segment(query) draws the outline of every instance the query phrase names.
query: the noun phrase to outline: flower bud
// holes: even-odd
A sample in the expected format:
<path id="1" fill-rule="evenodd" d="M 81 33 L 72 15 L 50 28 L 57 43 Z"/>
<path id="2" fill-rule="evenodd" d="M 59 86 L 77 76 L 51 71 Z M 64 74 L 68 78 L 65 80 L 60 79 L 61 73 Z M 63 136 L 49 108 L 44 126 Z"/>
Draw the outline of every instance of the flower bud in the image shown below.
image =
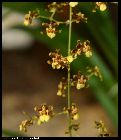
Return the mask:
<path id="1" fill-rule="evenodd" d="M 67 57 L 68 62 L 72 63 L 71 62 L 75 59 L 72 57 L 72 55 L 68 56 Z"/>
<path id="2" fill-rule="evenodd" d="M 105 11 L 107 7 L 106 4 L 102 3 L 100 6 L 100 11 Z"/>
<path id="3" fill-rule="evenodd" d="M 71 2 L 69 3 L 70 7 L 74 7 L 79 4 L 78 3 L 78 2 Z"/>
<path id="4" fill-rule="evenodd" d="M 86 57 L 91 57 L 92 56 L 92 52 L 90 51 L 86 51 L 88 52 L 85 52 Z"/>

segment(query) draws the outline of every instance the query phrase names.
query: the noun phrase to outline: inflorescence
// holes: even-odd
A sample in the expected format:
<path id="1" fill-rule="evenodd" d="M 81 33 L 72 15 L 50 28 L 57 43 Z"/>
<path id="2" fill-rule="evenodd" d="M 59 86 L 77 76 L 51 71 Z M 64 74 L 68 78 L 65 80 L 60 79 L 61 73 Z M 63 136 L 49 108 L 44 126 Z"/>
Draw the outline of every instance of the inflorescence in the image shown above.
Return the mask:
<path id="1" fill-rule="evenodd" d="M 71 25 L 69 24 L 74 22 L 77 23 L 83 22 L 87 23 L 87 17 L 81 12 L 73 13 L 72 11 L 72 20 L 66 19 L 68 20 L 62 21 L 58 21 L 58 20 L 54 18 L 55 13 L 59 13 L 64 12 L 64 8 L 67 7 L 73 8 L 80 4 L 78 3 L 80 2 L 52 2 L 52 3 L 48 5 L 47 9 L 51 14 L 50 16 L 46 17 L 41 15 L 40 11 L 37 9 L 34 11 L 29 11 L 25 16 L 24 21 L 24 25 L 28 26 L 29 25 L 34 25 L 34 19 L 40 19 L 38 18 L 49 20 L 40 24 L 42 28 L 41 33 L 42 34 L 46 34 L 49 38 L 53 39 L 56 35 L 57 33 L 61 33 L 61 29 L 60 31 L 59 28 L 60 24 Z M 59 114 L 67 114 L 67 115 L 71 120 L 72 121 L 77 121 L 79 118 L 79 109 L 75 103 L 71 103 L 71 107 L 64 107 L 62 111 L 63 112 L 57 113 L 54 112 L 53 106 L 49 106 L 46 104 L 42 104 L 38 107 L 34 107 L 34 111 L 37 113 L 31 117 L 29 115 L 29 119 L 23 120 L 19 126 L 20 130 L 25 132 L 27 131 L 27 127 L 32 125 L 35 123 L 38 125 L 40 125 L 47 122 L 52 118 Z M 46 62 L 54 69 L 70 69 L 70 65 L 78 56 L 83 54 L 88 58 L 92 57 L 92 48 L 89 40 L 82 42 L 78 39 L 77 42 L 74 48 L 75 49 L 70 50 L 70 52 L 67 56 L 63 56 L 60 51 L 56 49 L 55 51 L 49 53 L 50 60 Z M 87 74 L 84 74 L 80 71 L 70 77 L 70 82 L 66 77 L 62 77 L 58 85 L 57 95 L 62 97 L 66 97 L 66 90 L 68 90 L 68 83 L 70 87 L 73 86 L 78 90 L 89 87 L 88 86 L 88 82 L 90 78 L 90 77 L 94 75 L 98 77 L 102 80 L 102 76 L 98 66 L 92 67 L 94 68 L 87 67 Z M 104 124 L 102 121 L 98 122 L 95 121 L 96 127 L 97 128 L 99 132 L 99 136 L 108 136 L 107 130 L 104 126 Z M 107 3 L 105 2 L 95 2 L 93 12 L 96 12 L 96 10 L 105 11 L 107 8 Z M 80 128 L 78 123 L 70 123 L 68 130 L 64 133 L 69 134 L 71 130 L 76 131 Z"/>

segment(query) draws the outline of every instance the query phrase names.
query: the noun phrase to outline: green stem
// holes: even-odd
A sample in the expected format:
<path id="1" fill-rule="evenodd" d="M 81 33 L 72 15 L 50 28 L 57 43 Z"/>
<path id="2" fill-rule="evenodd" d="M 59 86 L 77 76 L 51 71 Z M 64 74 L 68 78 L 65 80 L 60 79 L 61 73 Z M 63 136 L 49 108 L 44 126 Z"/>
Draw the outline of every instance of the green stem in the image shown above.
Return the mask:
<path id="1" fill-rule="evenodd" d="M 53 116 L 56 116 L 61 115 L 66 113 L 64 112 L 60 112 L 58 113 L 57 113 Z"/>
<path id="2" fill-rule="evenodd" d="M 53 19 L 53 17 L 55 13 L 51 13 L 53 14 L 49 17 L 40 15 L 39 14 L 38 18 L 48 19 L 48 20 L 56 22 L 60 24 L 68 24 L 68 22 L 66 21 L 61 22 L 63 21 L 59 21 L 55 19 Z"/>
<path id="3" fill-rule="evenodd" d="M 33 119 L 32 118 L 27 112 L 23 111 L 22 113 L 28 117 L 29 119 Z"/>
<path id="4" fill-rule="evenodd" d="M 55 14 L 56 10 L 54 10 L 51 15 L 50 17 L 50 21 L 52 21 Z"/>
<path id="5" fill-rule="evenodd" d="M 72 8 L 70 5 L 69 16 L 69 34 L 68 47 L 68 56 L 70 56 L 71 40 L 71 35 L 72 21 L 71 23 L 72 19 Z M 72 108 L 71 107 L 71 101 L 70 88 L 70 62 L 68 65 L 68 109 Z M 71 118 L 69 114 L 68 119 L 68 123 L 69 133 L 70 137 L 72 137 L 72 133 L 71 129 L 70 125 L 71 127 Z"/>

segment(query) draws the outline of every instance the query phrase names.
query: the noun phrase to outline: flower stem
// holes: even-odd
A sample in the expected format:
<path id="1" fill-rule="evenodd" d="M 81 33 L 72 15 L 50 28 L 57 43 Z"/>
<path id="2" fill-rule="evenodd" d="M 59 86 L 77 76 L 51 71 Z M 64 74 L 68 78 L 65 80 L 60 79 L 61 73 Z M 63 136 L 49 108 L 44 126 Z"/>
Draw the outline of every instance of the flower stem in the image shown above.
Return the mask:
<path id="1" fill-rule="evenodd" d="M 50 17 L 50 21 L 52 21 L 56 11 L 56 8 L 52 13 Z"/>
<path id="2" fill-rule="evenodd" d="M 60 24 L 68 24 L 68 22 L 66 21 L 59 21 L 53 18 L 53 17 L 55 13 L 51 13 L 53 14 L 49 17 L 40 15 L 39 14 L 38 18 L 48 19 L 48 20 L 56 22 Z"/>
<path id="3" fill-rule="evenodd" d="M 72 8 L 70 5 L 69 16 L 69 34 L 68 47 L 68 56 L 70 56 L 71 40 L 71 35 L 72 21 L 71 23 L 72 19 Z M 72 108 L 71 107 L 71 101 L 70 88 L 70 63 L 68 63 L 68 109 Z M 69 114 L 68 117 L 68 123 L 69 133 L 70 137 L 72 137 L 72 133 L 71 129 L 70 125 L 71 127 L 71 118 Z"/>

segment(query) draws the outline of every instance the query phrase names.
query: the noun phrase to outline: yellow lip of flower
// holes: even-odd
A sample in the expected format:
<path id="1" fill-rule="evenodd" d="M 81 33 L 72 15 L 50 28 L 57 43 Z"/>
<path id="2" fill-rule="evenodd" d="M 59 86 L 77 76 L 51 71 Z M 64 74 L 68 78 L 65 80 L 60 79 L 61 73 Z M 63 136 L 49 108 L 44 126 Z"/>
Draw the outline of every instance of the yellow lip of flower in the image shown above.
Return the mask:
<path id="1" fill-rule="evenodd" d="M 57 93 L 58 96 L 61 96 L 62 94 L 63 93 L 59 90 Z"/>
<path id="2" fill-rule="evenodd" d="M 48 115 L 41 115 L 39 118 L 41 122 L 48 122 L 50 118 L 50 116 Z"/>
<path id="3" fill-rule="evenodd" d="M 74 120 L 78 120 L 79 118 L 79 114 L 75 114 L 73 117 Z"/>
<path id="4" fill-rule="evenodd" d="M 19 130 L 22 131 L 23 130 L 23 126 L 21 125 L 19 125 Z"/>
<path id="5" fill-rule="evenodd" d="M 68 4 L 72 7 L 76 7 L 74 6 L 78 5 L 78 2 L 71 2 Z"/>
<path id="6" fill-rule="evenodd" d="M 55 66 L 59 63 L 53 62 L 52 64 L 52 68 L 55 69 L 56 67 Z"/>
<path id="7" fill-rule="evenodd" d="M 59 63 L 56 68 L 59 69 L 61 68 L 61 65 Z"/>
<path id="8" fill-rule="evenodd" d="M 49 115 L 45 115 L 45 122 L 48 122 L 50 118 L 50 116 Z"/>
<path id="9" fill-rule="evenodd" d="M 106 4 L 102 3 L 100 6 L 100 11 L 105 11 L 107 7 Z"/>
<path id="10" fill-rule="evenodd" d="M 55 37 L 55 33 L 51 33 L 47 32 L 47 36 L 51 38 L 51 39 Z"/>
<path id="11" fill-rule="evenodd" d="M 55 37 L 56 33 L 55 35 L 55 28 L 49 27 L 51 28 L 46 28 L 46 30 L 47 36 L 51 38 L 51 39 Z"/>
<path id="12" fill-rule="evenodd" d="M 41 115 L 39 118 L 41 122 L 44 122 L 44 115 Z"/>
<path id="13" fill-rule="evenodd" d="M 85 84 L 83 84 L 77 83 L 76 88 L 79 89 L 86 87 L 85 86 Z"/>
<path id="14" fill-rule="evenodd" d="M 29 21 L 25 19 L 24 21 L 24 25 L 27 26 L 29 25 Z"/>
<path id="15" fill-rule="evenodd" d="M 40 125 L 42 123 L 41 119 L 38 119 L 37 124 L 38 125 Z"/>
<path id="16" fill-rule="evenodd" d="M 19 126 L 19 130 L 22 131 L 27 132 L 27 128 L 22 126 L 21 125 L 21 129 Z"/>

